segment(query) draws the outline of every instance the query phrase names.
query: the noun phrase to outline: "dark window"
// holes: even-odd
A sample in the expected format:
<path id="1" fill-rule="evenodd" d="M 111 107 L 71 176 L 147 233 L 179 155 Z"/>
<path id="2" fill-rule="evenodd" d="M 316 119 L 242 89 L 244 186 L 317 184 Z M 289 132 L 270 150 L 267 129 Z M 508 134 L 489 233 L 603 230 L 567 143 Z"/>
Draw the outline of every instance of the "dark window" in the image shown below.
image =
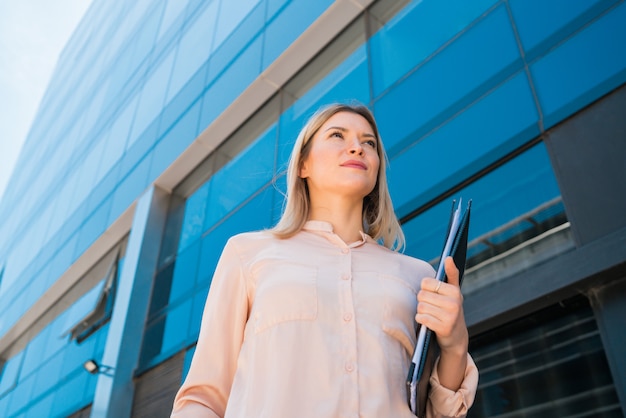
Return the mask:
<path id="1" fill-rule="evenodd" d="M 470 351 L 480 371 L 480 379 L 475 402 L 467 417 L 487 417 L 504 416 L 508 418 L 555 417 L 575 416 L 580 417 L 623 417 L 593 312 L 586 298 L 578 297 L 540 311 L 496 329 L 472 338 L 470 344 Z"/>

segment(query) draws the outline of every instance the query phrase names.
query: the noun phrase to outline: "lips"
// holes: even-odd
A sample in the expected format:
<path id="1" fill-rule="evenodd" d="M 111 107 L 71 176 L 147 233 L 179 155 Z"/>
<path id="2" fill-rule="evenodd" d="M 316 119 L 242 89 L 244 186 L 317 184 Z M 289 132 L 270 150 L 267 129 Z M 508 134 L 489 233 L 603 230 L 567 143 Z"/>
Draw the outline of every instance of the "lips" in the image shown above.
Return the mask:
<path id="1" fill-rule="evenodd" d="M 342 167 L 352 168 L 364 170 L 368 170 L 366 164 L 360 161 L 354 160 L 349 160 L 341 164 Z"/>

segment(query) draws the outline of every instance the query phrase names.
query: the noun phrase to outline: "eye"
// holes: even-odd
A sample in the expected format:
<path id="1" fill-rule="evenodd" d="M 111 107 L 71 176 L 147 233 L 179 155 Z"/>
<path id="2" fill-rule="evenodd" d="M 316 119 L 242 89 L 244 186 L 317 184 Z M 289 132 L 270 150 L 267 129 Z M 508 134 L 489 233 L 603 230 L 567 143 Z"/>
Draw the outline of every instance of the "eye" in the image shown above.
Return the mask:
<path id="1" fill-rule="evenodd" d="M 344 138 L 344 136 L 342 132 L 337 130 L 338 131 L 332 131 L 330 135 L 331 139 L 333 137 L 336 137 L 342 139 Z"/>
<path id="2" fill-rule="evenodd" d="M 375 149 L 376 149 L 377 145 L 376 141 L 372 139 L 365 141 L 364 143 L 370 146 Z"/>

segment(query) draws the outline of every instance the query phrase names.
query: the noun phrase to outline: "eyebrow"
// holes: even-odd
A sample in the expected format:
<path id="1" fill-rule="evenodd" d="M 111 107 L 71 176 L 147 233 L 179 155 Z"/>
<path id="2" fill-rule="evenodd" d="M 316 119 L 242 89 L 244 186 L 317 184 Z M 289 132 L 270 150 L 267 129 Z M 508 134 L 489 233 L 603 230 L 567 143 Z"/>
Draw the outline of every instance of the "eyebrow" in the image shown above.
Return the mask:
<path id="1" fill-rule="evenodd" d="M 348 129 L 338 126 L 331 126 L 324 131 L 327 132 L 331 130 L 339 130 L 343 132 L 347 131 Z M 366 137 L 370 137 L 376 139 L 377 139 L 375 135 L 372 133 L 367 132 L 362 134 L 362 136 Z"/>

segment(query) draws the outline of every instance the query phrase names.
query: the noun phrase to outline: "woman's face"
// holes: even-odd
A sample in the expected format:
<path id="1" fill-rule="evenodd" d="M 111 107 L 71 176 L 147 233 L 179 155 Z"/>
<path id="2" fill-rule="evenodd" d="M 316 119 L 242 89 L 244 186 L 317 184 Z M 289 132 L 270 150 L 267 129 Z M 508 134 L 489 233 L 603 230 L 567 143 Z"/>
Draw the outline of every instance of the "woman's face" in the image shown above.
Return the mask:
<path id="1" fill-rule="evenodd" d="M 322 197 L 326 194 L 335 194 L 345 197 L 350 196 L 361 199 L 368 195 L 375 187 L 377 180 L 380 161 L 377 150 L 378 142 L 373 130 L 368 121 L 360 115 L 352 112 L 338 112 L 325 122 L 311 139 L 309 154 L 301 165 L 299 175 L 307 180 L 309 191 L 311 198 Z"/>

